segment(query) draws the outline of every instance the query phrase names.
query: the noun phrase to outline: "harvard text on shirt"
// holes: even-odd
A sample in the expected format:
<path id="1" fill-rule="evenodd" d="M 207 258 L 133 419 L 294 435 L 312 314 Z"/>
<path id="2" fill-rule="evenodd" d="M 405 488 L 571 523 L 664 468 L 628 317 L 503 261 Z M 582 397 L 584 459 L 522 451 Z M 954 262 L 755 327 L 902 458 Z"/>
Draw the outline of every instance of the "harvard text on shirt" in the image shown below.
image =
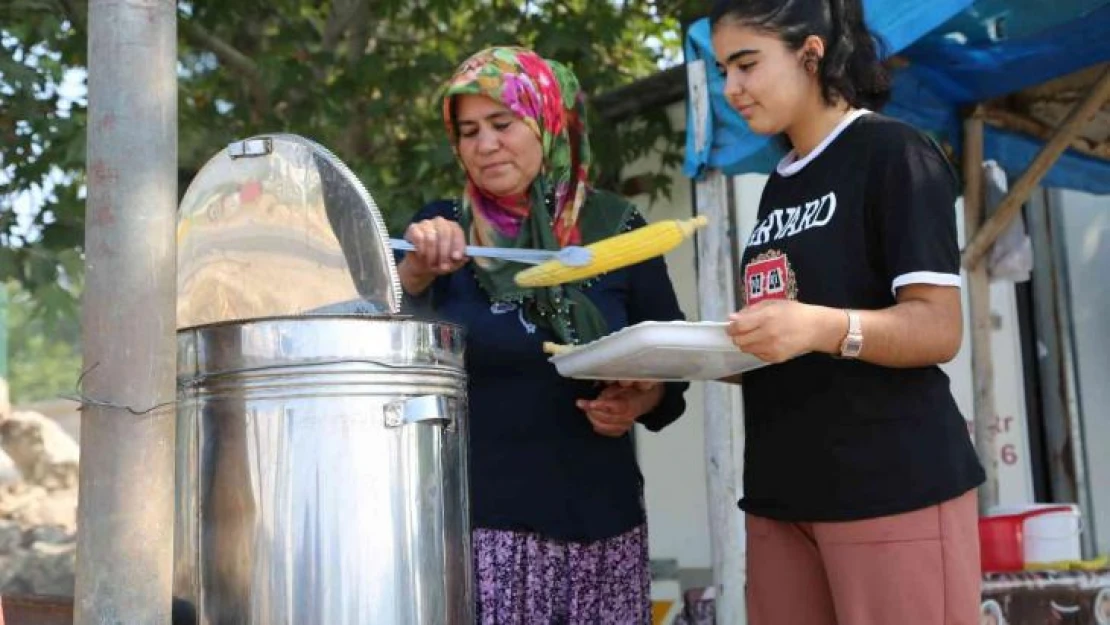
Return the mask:
<path id="1" fill-rule="evenodd" d="M 836 212 L 837 200 L 835 192 L 831 192 L 820 198 L 806 202 L 801 206 L 773 209 L 754 229 L 748 242 L 748 246 L 760 246 L 772 240 L 777 241 L 797 234 L 808 229 L 822 227 L 828 224 Z"/>

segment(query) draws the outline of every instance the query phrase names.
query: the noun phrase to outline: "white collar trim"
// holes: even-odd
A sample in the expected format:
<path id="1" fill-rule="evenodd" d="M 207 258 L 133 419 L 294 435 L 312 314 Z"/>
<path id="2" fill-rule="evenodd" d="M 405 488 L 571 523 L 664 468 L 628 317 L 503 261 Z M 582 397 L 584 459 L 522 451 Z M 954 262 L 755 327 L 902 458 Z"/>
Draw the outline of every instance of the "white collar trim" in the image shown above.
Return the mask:
<path id="1" fill-rule="evenodd" d="M 869 109 L 859 109 L 849 113 L 825 138 L 819 145 L 801 160 L 796 160 L 797 156 L 796 151 L 792 150 L 779 162 L 776 168 L 777 173 L 785 178 L 798 173 L 825 150 L 844 130 L 856 120 L 864 115 L 871 113 Z"/>

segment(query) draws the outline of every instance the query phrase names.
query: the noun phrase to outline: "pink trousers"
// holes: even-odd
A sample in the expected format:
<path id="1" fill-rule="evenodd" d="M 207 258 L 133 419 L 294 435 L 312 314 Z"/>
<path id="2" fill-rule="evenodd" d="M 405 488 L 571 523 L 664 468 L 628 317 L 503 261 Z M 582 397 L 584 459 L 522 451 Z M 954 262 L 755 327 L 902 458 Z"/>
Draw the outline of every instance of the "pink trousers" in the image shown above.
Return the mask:
<path id="1" fill-rule="evenodd" d="M 978 537 L 976 494 L 974 490 L 944 503 L 908 513 L 851 522 L 819 523 L 789 523 L 747 515 L 747 606 L 750 625 L 978 625 L 981 578 Z"/>

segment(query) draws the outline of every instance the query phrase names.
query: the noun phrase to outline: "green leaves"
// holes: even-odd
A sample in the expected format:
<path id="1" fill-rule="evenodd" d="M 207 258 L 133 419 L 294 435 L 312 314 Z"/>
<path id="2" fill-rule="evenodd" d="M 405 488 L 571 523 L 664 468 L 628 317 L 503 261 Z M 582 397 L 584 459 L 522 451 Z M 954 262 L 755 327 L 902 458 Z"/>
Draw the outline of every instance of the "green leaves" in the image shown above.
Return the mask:
<path id="1" fill-rule="evenodd" d="M 55 310 L 73 312 L 77 300 L 67 288 L 74 280 L 59 281 L 65 272 L 59 268 L 59 254 L 79 250 L 83 234 L 80 216 L 84 208 L 78 196 L 84 159 L 84 108 L 80 76 L 85 56 L 85 41 L 62 11 L 60 2 L 35 2 L 15 0 L 0 9 L 0 97 L 0 280 L 13 279 L 37 293 L 40 289 L 56 305 Z M 65 91 L 74 86 L 79 87 L 71 93 Z"/>
<path id="2" fill-rule="evenodd" d="M 597 95 L 657 72 L 664 57 L 676 58 L 680 36 L 677 16 L 667 12 L 687 0 L 682 0 L 536 0 L 184 0 L 179 3 L 179 163 L 182 192 L 197 170 L 227 143 L 256 133 L 286 131 L 308 136 L 331 148 L 357 173 L 374 196 L 392 229 L 400 230 L 414 211 L 432 198 L 456 196 L 464 182 L 443 130 L 437 90 L 466 56 L 491 44 L 521 44 L 569 64 L 577 73 L 588 94 Z M 87 64 L 84 3 L 74 0 L 7 0 L 0 10 L 0 197 L 0 278 L 12 277 L 36 293 L 47 284 L 59 283 L 67 293 L 80 281 L 85 141 L 83 92 L 61 94 L 57 88 Z M 664 162 L 674 162 L 682 140 L 659 116 L 618 124 L 608 123 L 590 110 L 598 180 L 606 187 L 620 188 L 622 166 L 653 151 L 664 151 Z M 21 219 L 31 227 L 23 229 L 12 216 L 16 200 L 34 189 L 41 197 Z M 649 193 L 665 192 L 664 177 L 646 177 Z"/>
<path id="3" fill-rule="evenodd" d="M 33 294 L 13 284 L 7 285 L 0 280 L 0 289 L 8 289 L 9 298 L 4 311 L 8 325 L 8 376 L 13 402 L 17 404 L 54 398 L 74 391 L 81 366 L 81 358 L 75 347 L 79 342 L 79 326 L 71 297 L 55 284 L 43 286 Z"/>

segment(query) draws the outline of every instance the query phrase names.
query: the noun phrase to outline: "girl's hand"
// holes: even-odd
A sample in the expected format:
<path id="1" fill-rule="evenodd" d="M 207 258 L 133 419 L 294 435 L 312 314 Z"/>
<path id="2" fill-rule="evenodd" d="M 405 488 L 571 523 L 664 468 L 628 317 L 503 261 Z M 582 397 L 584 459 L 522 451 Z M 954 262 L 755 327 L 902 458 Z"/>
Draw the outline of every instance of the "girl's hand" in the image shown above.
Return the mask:
<path id="1" fill-rule="evenodd" d="M 771 300 L 760 302 L 730 315 L 730 321 L 727 330 L 733 342 L 740 350 L 771 363 L 780 363 L 812 351 L 839 353 L 839 341 L 847 332 L 847 314 L 835 309 L 813 306 L 790 300 Z"/>

